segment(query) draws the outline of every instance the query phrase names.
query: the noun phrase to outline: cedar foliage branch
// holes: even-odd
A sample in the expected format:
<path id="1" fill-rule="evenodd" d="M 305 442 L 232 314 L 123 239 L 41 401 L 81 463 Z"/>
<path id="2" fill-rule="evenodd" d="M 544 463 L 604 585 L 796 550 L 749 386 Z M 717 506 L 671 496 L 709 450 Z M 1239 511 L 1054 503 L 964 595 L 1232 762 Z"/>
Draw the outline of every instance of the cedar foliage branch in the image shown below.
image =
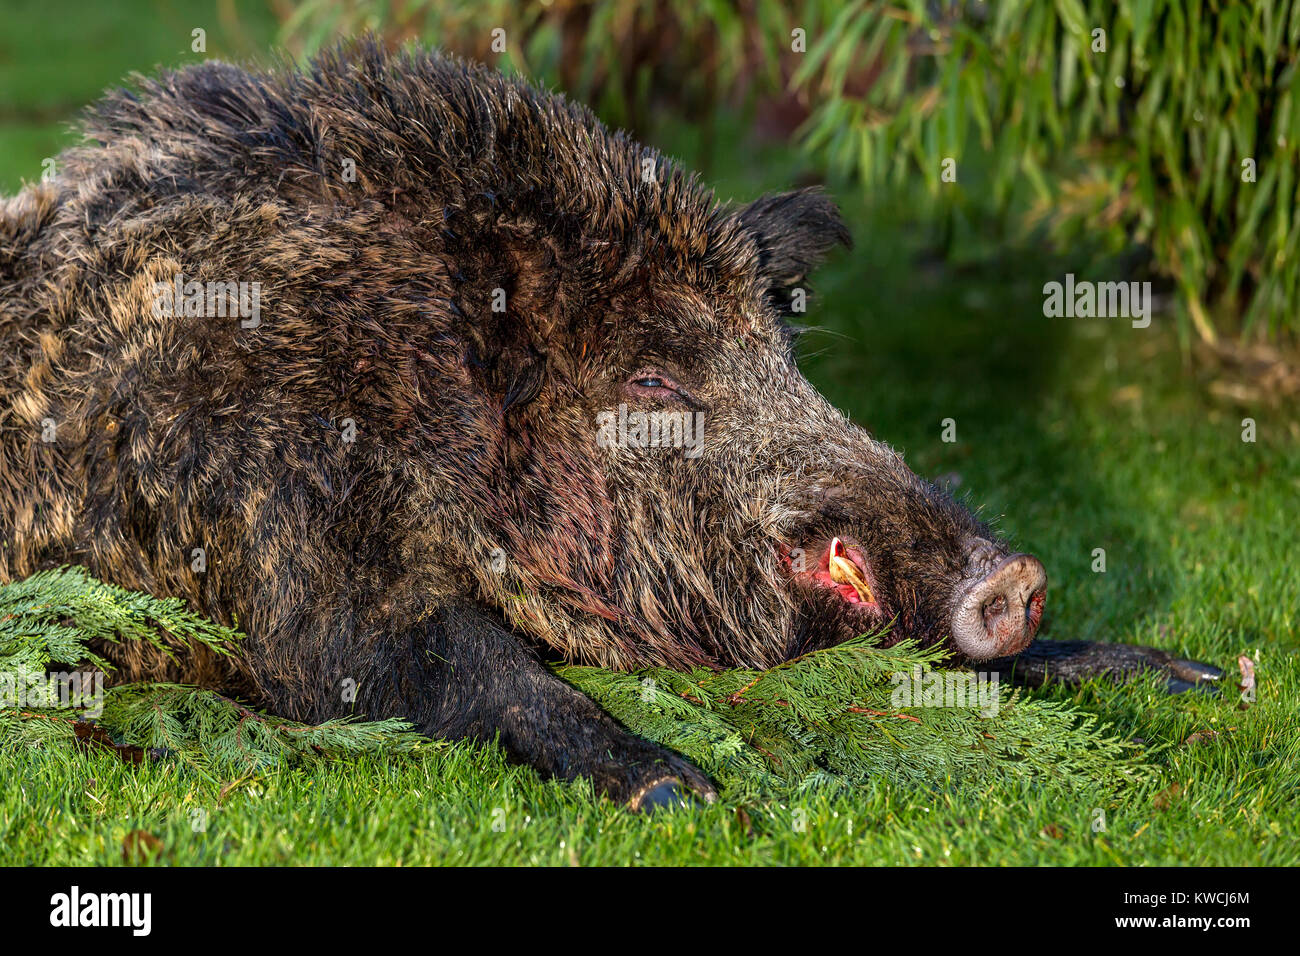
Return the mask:
<path id="1" fill-rule="evenodd" d="M 767 671 L 677 672 L 656 667 L 632 674 L 575 666 L 557 667 L 558 675 L 589 695 L 631 729 L 692 759 L 722 785 L 726 798 L 736 800 L 842 789 L 877 781 L 928 787 L 1011 778 L 1051 784 L 1114 786 L 1150 774 L 1137 749 L 1109 735 L 1104 726 L 1058 702 L 1030 699 L 1001 687 L 995 715 L 985 717 L 977 707 L 896 707 L 892 698 L 900 676 L 923 673 L 941 661 L 942 652 L 905 643 L 886 648 L 871 634 L 835 648 L 815 652 Z M 206 772 L 242 772 L 355 753 L 410 753 L 430 744 L 402 721 L 355 722 L 338 720 L 312 726 L 260 713 L 212 691 L 174 684 L 134 683 L 104 689 L 102 713 L 91 723 L 74 707 L 36 706 L 13 695 L 32 676 L 62 667 L 110 666 L 89 648 L 92 641 L 141 641 L 168 654 L 201 645 L 218 654 L 238 653 L 239 633 L 188 611 L 179 599 L 159 599 L 95 580 L 82 568 L 59 568 L 0 588 L 0 748 L 70 745 L 93 725 L 93 739 L 111 746 L 166 753 Z"/>
<path id="2" fill-rule="evenodd" d="M 314 726 L 270 716 L 214 692 L 184 685 L 140 682 L 104 688 L 102 701 L 51 694 L 54 685 L 38 678 L 65 668 L 111 670 L 111 665 L 91 648 L 92 641 L 139 641 L 168 655 L 199 646 L 221 655 L 236 653 L 240 633 L 190 612 L 178 598 L 160 599 L 95 580 L 82 568 L 66 567 L 41 572 L 0 589 L 0 747 L 14 747 L 91 741 L 139 759 L 143 751 L 171 755 L 204 771 L 248 771 L 327 757 L 374 752 L 410 752 L 423 742 L 403 721 L 356 722 L 338 719 Z"/>
<path id="3" fill-rule="evenodd" d="M 921 649 L 910 641 L 883 648 L 877 633 L 811 653 L 766 671 L 735 670 L 682 673 L 655 667 L 631 675 L 584 667 L 562 667 L 558 672 L 633 730 L 687 756 L 719 782 L 732 800 L 845 789 L 882 781 L 928 789 L 999 780 L 1019 780 L 1046 787 L 1087 785 L 1108 789 L 1150 778 L 1153 771 L 1136 747 L 1108 733 L 1108 727 L 1060 702 L 1029 698 L 1006 686 L 986 685 L 990 695 L 979 702 L 968 692 L 958 706 L 898 706 L 896 692 L 908 687 L 911 705 L 929 704 L 937 681 L 951 681 L 955 671 L 933 670 L 945 657 L 940 648 Z"/>

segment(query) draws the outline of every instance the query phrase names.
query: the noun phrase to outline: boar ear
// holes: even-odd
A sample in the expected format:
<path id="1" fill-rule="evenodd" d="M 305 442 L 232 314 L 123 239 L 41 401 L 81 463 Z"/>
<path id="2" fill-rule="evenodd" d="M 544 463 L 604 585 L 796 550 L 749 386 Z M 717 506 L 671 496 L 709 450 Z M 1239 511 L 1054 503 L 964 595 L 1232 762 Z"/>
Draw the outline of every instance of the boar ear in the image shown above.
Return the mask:
<path id="1" fill-rule="evenodd" d="M 792 192 L 762 196 L 739 211 L 741 223 L 754 238 L 758 247 L 760 272 L 772 288 L 789 287 L 802 281 L 824 258 L 827 253 L 836 243 L 851 247 L 851 238 L 834 202 L 814 187 Z"/>

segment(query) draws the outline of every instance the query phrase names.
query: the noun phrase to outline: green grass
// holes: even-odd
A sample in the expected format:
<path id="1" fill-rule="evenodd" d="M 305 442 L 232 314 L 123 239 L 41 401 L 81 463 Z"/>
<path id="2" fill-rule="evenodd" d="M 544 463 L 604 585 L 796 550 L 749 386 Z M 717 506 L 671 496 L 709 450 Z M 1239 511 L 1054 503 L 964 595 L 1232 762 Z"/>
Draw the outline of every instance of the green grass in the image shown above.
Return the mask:
<path id="1" fill-rule="evenodd" d="M 1051 320 L 1041 316 L 1041 286 L 1070 268 L 1033 247 L 984 250 L 980 230 L 964 230 L 948 266 L 931 264 L 928 229 L 914 221 L 912 195 L 877 196 L 867 205 L 848 187 L 836 187 L 858 243 L 819 274 L 805 369 L 831 400 L 905 453 L 920 474 L 960 474 L 962 492 L 1018 544 L 1043 558 L 1051 577 L 1045 636 L 1147 643 L 1216 664 L 1228 671 L 1224 696 L 1164 696 L 1154 682 L 1049 691 L 1155 747 L 1160 779 L 1102 798 L 1089 780 L 1047 791 L 1022 782 L 909 790 L 882 778 L 852 795 L 738 808 L 726 804 L 642 819 L 594 797 L 589 786 L 546 782 L 485 746 L 438 744 L 411 758 L 370 758 L 210 783 L 172 761 L 133 766 L 97 752 L 32 749 L 4 755 L 0 799 L 0 864 L 120 864 L 125 834 L 142 829 L 161 839 L 159 862 L 182 864 L 849 864 L 1295 864 L 1300 861 L 1300 666 L 1297 662 L 1300 577 L 1294 566 L 1300 495 L 1300 430 L 1295 409 L 1218 405 L 1186 369 L 1167 317 L 1140 331 L 1116 320 Z M 745 198 L 795 182 L 800 168 L 787 151 L 724 145 L 704 160 L 681 131 L 662 131 L 653 141 L 681 151 L 727 194 Z M 38 169 L 48 127 L 0 116 L 0 180 L 13 189 L 12 169 Z M 1233 679 L 1238 654 L 1258 657 L 1259 700 L 1238 710 Z M 96 53 L 106 62 L 146 68 L 158 54 L 129 55 Z M 1257 420 L 1258 443 L 1239 440 L 1245 416 Z M 958 442 L 942 443 L 940 421 L 955 418 Z M 1106 574 L 1092 572 L 1093 548 L 1106 549 Z M 67 80 L 69 92 L 107 84 Z M 48 51 L 70 63 L 76 46 Z M 1218 733 L 1201 742 L 1183 743 L 1203 730 Z"/>

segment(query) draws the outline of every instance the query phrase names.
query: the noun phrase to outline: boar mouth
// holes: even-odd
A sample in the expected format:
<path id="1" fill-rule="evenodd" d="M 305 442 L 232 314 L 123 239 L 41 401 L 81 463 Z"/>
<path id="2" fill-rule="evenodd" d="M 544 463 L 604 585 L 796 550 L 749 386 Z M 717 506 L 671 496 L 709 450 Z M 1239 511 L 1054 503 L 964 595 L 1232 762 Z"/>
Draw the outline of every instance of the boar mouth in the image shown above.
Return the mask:
<path id="1" fill-rule="evenodd" d="M 861 548 L 837 536 L 820 552 L 811 568 L 791 567 L 792 577 L 810 588 L 831 593 L 846 605 L 855 610 L 876 613 L 882 610 L 878 588 Z M 783 549 L 783 559 L 790 564 L 790 554 Z"/>

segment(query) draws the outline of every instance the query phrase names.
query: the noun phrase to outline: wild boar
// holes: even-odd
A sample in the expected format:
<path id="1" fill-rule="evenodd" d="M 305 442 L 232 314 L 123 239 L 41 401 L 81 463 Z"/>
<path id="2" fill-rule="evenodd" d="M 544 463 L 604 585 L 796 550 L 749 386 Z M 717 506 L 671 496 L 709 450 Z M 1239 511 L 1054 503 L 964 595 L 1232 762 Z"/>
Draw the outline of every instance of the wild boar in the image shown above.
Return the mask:
<path id="1" fill-rule="evenodd" d="M 763 667 L 891 623 L 890 638 L 945 643 L 970 662 L 1018 654 L 1031 645 L 1043 611 L 1048 577 L 1037 558 L 1013 551 L 961 504 L 910 471 L 898 454 L 835 411 L 798 371 L 791 321 L 812 268 L 850 237 L 833 203 L 817 190 L 794 191 L 731 207 L 658 152 L 603 127 L 588 110 L 479 66 L 428 52 L 391 53 L 364 39 L 295 67 L 251 71 L 211 61 L 107 94 L 85 117 L 86 144 L 59 157 L 56 174 L 0 205 L 0 580 L 71 562 L 123 586 L 180 598 L 249 635 L 238 663 L 199 653 L 176 663 L 134 649 L 116 652 L 120 677 L 186 680 L 218 686 L 293 719 L 405 716 L 431 736 L 498 739 L 512 757 L 558 778 L 590 777 L 602 792 L 635 808 L 714 794 L 708 779 L 679 757 L 632 735 L 546 668 L 545 658 L 613 667 Z M 1092 645 L 1066 654 L 1060 668 L 1077 676 L 1113 668 L 1114 654 Z M 1179 669 L 1157 651 L 1125 649 L 1123 660 Z"/>

